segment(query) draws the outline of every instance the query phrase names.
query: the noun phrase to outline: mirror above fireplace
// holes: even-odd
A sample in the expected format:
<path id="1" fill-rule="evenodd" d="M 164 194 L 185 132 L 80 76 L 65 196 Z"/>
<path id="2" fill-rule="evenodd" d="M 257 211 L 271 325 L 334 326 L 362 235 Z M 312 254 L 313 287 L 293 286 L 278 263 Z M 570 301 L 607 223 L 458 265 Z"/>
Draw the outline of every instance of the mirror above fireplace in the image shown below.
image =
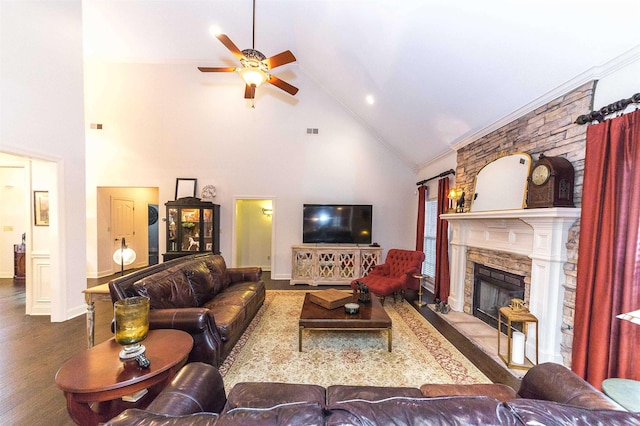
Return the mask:
<path id="1" fill-rule="evenodd" d="M 525 205 L 526 198 L 527 178 L 530 172 L 531 158 L 529 154 L 523 153 L 519 153 L 501 157 L 484 166 L 477 174 L 470 212 L 523 209 Z"/>

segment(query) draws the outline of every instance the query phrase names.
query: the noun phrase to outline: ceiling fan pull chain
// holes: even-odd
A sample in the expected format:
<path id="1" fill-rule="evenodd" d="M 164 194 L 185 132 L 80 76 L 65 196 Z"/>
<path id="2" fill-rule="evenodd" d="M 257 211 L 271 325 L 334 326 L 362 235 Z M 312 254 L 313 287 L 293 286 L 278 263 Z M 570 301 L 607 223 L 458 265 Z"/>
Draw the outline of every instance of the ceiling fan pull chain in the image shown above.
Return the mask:
<path id="1" fill-rule="evenodd" d="M 255 50 L 255 0 L 253 0 L 253 22 L 252 29 L 253 27 L 252 38 L 252 49 Z"/>

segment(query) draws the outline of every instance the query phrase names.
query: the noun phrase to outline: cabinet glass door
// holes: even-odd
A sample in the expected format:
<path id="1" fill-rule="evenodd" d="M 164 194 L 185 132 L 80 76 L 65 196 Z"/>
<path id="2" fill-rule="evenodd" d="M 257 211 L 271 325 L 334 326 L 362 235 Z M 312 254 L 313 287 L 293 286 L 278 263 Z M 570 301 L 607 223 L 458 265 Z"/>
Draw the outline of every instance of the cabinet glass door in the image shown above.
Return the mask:
<path id="1" fill-rule="evenodd" d="M 203 209 L 203 239 L 204 247 L 205 251 L 213 251 L 213 209 Z"/>
<path id="2" fill-rule="evenodd" d="M 178 241 L 177 229 L 178 213 L 178 208 L 168 208 L 168 238 L 169 242 L 168 247 L 168 251 L 178 251 L 179 249 L 177 241 Z"/>
<path id="3" fill-rule="evenodd" d="M 200 237 L 200 209 L 194 209 L 182 209 L 181 212 L 182 218 L 181 222 L 182 226 L 182 237 L 181 239 L 182 245 L 181 251 L 199 251 Z"/>

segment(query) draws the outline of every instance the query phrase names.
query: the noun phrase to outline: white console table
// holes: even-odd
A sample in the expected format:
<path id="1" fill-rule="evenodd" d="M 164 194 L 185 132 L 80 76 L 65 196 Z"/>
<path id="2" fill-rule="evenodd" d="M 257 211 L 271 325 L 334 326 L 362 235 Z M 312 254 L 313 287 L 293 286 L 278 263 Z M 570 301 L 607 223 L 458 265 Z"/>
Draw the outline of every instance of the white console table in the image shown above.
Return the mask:
<path id="1" fill-rule="evenodd" d="M 366 276 L 376 264 L 381 263 L 382 247 L 377 247 L 350 245 L 334 245 L 304 244 L 292 246 L 292 270 L 290 284 L 329 285 L 347 285 L 354 279 Z"/>

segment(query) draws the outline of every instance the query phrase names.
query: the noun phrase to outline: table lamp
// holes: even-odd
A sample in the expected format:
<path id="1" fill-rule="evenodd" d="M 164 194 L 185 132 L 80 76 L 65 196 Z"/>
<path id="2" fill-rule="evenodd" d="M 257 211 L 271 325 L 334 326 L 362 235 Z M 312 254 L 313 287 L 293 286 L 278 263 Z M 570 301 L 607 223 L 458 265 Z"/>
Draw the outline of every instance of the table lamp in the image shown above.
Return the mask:
<path id="1" fill-rule="evenodd" d="M 114 252 L 113 257 L 114 262 L 121 265 L 121 275 L 124 275 L 124 266 L 132 264 L 136 258 L 136 254 L 134 250 L 129 248 L 126 244 L 124 236 L 121 240 L 121 247 Z"/>

